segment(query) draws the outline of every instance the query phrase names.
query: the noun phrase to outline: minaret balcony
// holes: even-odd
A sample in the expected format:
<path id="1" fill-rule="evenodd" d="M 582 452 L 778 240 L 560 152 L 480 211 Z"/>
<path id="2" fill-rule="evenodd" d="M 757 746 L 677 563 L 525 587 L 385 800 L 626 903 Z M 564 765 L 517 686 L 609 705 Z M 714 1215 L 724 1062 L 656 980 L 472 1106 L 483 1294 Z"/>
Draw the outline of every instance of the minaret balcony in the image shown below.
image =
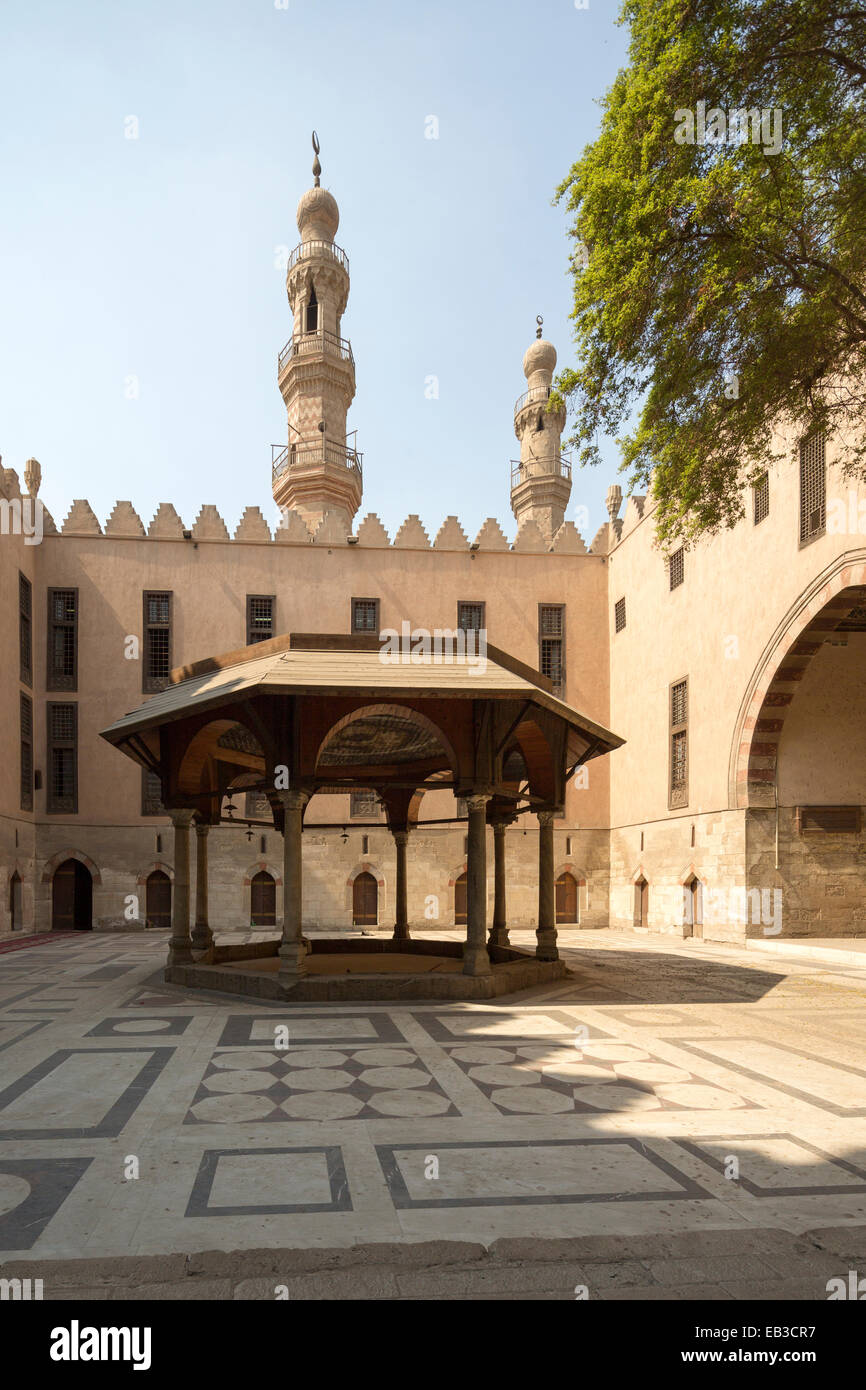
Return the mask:
<path id="1" fill-rule="evenodd" d="M 334 260 L 349 274 L 349 259 L 345 251 L 331 242 L 323 240 L 309 240 L 303 242 L 294 248 L 289 257 L 287 264 L 287 274 L 300 261 L 308 259 L 323 258 Z"/>
<path id="2" fill-rule="evenodd" d="M 551 476 L 565 478 L 570 484 L 572 475 L 572 466 L 570 458 L 561 454 L 554 459 L 538 459 L 525 462 L 511 460 L 511 486 L 512 490 L 531 479 Z"/>
<path id="3" fill-rule="evenodd" d="M 348 340 L 326 331 L 318 331 L 300 335 L 292 335 L 278 356 L 278 380 L 281 380 L 293 360 L 299 356 L 316 355 L 330 356 L 348 363 L 354 368 L 354 360 L 351 345 Z"/>
<path id="4" fill-rule="evenodd" d="M 540 403 L 545 403 L 550 399 L 551 389 L 549 386 L 543 386 L 530 388 L 519 397 L 515 403 L 514 408 L 515 418 L 525 406 Z"/>
<path id="5" fill-rule="evenodd" d="M 318 443 L 281 446 L 272 444 L 272 477 L 274 481 L 288 471 L 294 475 L 308 471 L 320 470 L 327 465 L 345 470 L 355 475 L 360 486 L 362 479 L 362 453 L 353 447 L 343 444 L 324 440 Z"/>

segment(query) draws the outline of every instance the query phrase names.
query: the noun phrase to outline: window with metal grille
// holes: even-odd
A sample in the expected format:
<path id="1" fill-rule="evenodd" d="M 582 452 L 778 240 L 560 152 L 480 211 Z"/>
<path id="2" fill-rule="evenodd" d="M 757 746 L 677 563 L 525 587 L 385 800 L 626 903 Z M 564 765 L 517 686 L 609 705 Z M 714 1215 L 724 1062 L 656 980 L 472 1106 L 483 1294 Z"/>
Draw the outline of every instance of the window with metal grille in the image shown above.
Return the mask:
<path id="1" fill-rule="evenodd" d="M 166 814 L 162 801 L 162 789 L 160 777 L 150 769 L 143 767 L 141 782 L 141 816 L 156 816 Z"/>
<path id="2" fill-rule="evenodd" d="M 268 640 L 274 636 L 273 623 L 274 597 L 261 595 L 247 595 L 247 646 Z"/>
<path id="3" fill-rule="evenodd" d="M 556 693 L 561 694 L 564 688 L 564 605 L 539 605 L 539 668 L 542 674 L 550 679 Z"/>
<path id="4" fill-rule="evenodd" d="M 143 597 L 144 625 L 143 681 L 142 686 L 144 692 L 162 691 L 168 685 L 171 666 L 171 636 L 172 592 L 145 591 Z"/>
<path id="5" fill-rule="evenodd" d="M 49 690 L 75 690 L 77 686 L 77 651 L 78 589 L 52 589 L 48 589 L 48 640 L 46 685 Z"/>
<path id="6" fill-rule="evenodd" d="M 684 550 L 681 546 L 681 548 L 669 556 L 668 562 L 669 572 L 669 586 L 671 591 L 680 586 L 684 581 Z"/>
<path id="7" fill-rule="evenodd" d="M 616 601 L 615 606 L 615 631 L 618 633 L 626 628 L 626 602 L 624 597 Z"/>
<path id="8" fill-rule="evenodd" d="M 457 623 L 458 629 L 467 632 L 478 632 L 484 630 L 485 612 L 485 606 L 484 602 L 460 601 L 458 605 L 458 618 Z"/>
<path id="9" fill-rule="evenodd" d="M 270 821 L 272 817 L 272 811 L 266 793 L 259 791 L 245 793 L 245 816 L 249 819 Z"/>
<path id="10" fill-rule="evenodd" d="M 47 812 L 52 813 L 77 813 L 77 704 L 47 703 L 48 750 Z"/>
<path id="11" fill-rule="evenodd" d="M 377 793 L 371 789 L 358 789 L 352 791 L 350 795 L 350 816 L 354 819 L 379 819 L 381 807 Z"/>
<path id="12" fill-rule="evenodd" d="M 33 811 L 33 712 L 32 699 L 21 693 L 20 698 L 20 810 Z"/>
<path id="13" fill-rule="evenodd" d="M 826 484 L 825 437 L 823 433 L 817 433 L 800 442 L 800 543 L 805 542 L 824 533 L 826 522 Z"/>
<path id="14" fill-rule="evenodd" d="M 379 599 L 353 598 L 351 609 L 351 631 L 357 633 L 377 633 L 379 629 Z"/>
<path id="15" fill-rule="evenodd" d="M 670 685 L 670 791 L 669 804 L 671 808 L 686 806 L 688 802 L 688 680 L 682 680 Z"/>
<path id="16" fill-rule="evenodd" d="M 753 513 L 754 525 L 758 525 L 769 515 L 770 501 L 768 474 L 764 474 L 753 486 Z"/>
<path id="17" fill-rule="evenodd" d="M 27 685 L 32 685 L 32 587 L 30 581 L 19 572 L 19 638 L 20 660 L 20 680 Z"/>

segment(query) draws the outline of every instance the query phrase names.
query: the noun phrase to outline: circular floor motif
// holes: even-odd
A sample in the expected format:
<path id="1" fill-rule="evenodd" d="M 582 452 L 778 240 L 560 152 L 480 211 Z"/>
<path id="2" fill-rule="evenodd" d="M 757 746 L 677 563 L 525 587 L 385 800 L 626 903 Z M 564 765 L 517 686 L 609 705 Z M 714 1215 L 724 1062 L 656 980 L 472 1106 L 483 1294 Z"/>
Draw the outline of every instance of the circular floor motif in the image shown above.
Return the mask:
<path id="1" fill-rule="evenodd" d="M 213 1066 L 224 1069 L 243 1070 L 271 1067 L 280 1054 L 272 1052 L 249 1050 L 216 1054 L 211 1058 Z"/>
<path id="2" fill-rule="evenodd" d="M 496 1047 L 474 1046 L 465 1046 L 453 1050 L 450 1055 L 456 1060 L 465 1064 L 508 1063 L 514 1061 L 514 1052 L 510 1049 Z"/>
<path id="3" fill-rule="evenodd" d="M 658 1096 L 628 1085 L 612 1083 L 608 1085 L 594 1085 L 577 1087 L 574 1091 L 574 1099 L 599 1111 L 631 1113 L 639 1111 L 661 1109 L 661 1102 Z"/>
<path id="4" fill-rule="evenodd" d="M 211 1075 L 204 1080 L 204 1087 L 209 1091 L 222 1094 L 229 1093 L 246 1093 L 266 1090 L 275 1084 L 276 1076 L 260 1070 L 225 1070 Z"/>
<path id="5" fill-rule="evenodd" d="M 274 1109 L 273 1102 L 263 1096 L 235 1094 L 210 1097 L 199 1102 L 192 1107 L 192 1114 L 200 1121 L 219 1123 L 238 1123 L 262 1119 Z"/>
<path id="6" fill-rule="evenodd" d="M 633 1062 L 615 1063 L 614 1068 L 615 1073 L 621 1078 L 650 1083 L 671 1083 L 684 1082 L 690 1079 L 691 1073 L 679 1067 L 661 1062 L 646 1061 L 648 1062 Z"/>
<path id="7" fill-rule="evenodd" d="M 536 1085 L 540 1084 L 541 1077 L 538 1072 L 528 1068 L 520 1069 L 516 1067 L 512 1067 L 497 1065 L 487 1065 L 470 1068 L 469 1075 L 472 1080 L 491 1086 L 520 1087 Z"/>
<path id="8" fill-rule="evenodd" d="M 285 1079 L 294 1090 L 315 1091 L 331 1091 L 343 1089 L 351 1085 L 354 1079 L 350 1073 L 344 1070 L 315 1067 L 293 1071 Z"/>
<path id="9" fill-rule="evenodd" d="M 611 1062 L 620 1062 L 648 1060 L 650 1055 L 645 1050 L 626 1044 L 610 1041 L 592 1041 L 583 1043 L 579 1050 L 589 1057 Z"/>
<path id="10" fill-rule="evenodd" d="M 353 1059 L 364 1066 L 375 1067 L 407 1066 L 413 1064 L 416 1060 L 416 1054 L 404 1049 L 392 1048 L 384 1047 L 370 1047 L 353 1053 Z"/>
<path id="11" fill-rule="evenodd" d="M 504 1087 L 491 1092 L 491 1098 L 499 1107 L 512 1112 L 539 1114 L 561 1113 L 573 1110 L 573 1102 L 569 1097 L 553 1090 L 540 1088 L 526 1091 L 521 1085 L 517 1087 Z"/>
<path id="12" fill-rule="evenodd" d="M 416 1069 L 410 1069 L 402 1067 L 383 1067 L 368 1069 L 361 1073 L 359 1079 L 372 1088 L 400 1089 L 421 1087 L 429 1085 L 431 1078 L 430 1074 Z"/>
<path id="13" fill-rule="evenodd" d="M 447 1097 L 432 1093 L 410 1090 L 401 1090 L 390 1092 L 384 1092 L 371 1098 L 368 1103 L 371 1108 L 384 1115 L 395 1117 L 417 1117 L 430 1116 L 444 1113 L 449 1107 L 449 1101 Z"/>
<path id="14" fill-rule="evenodd" d="M 344 1093 L 326 1092 L 311 1092 L 292 1096 L 281 1103 L 279 1107 L 289 1118 L 303 1120 L 335 1120 L 355 1116 L 363 1107 L 363 1101 L 356 1097 Z"/>
<path id="15" fill-rule="evenodd" d="M 292 1067 L 307 1068 L 330 1068 L 343 1066 L 347 1060 L 346 1054 L 336 1050 L 317 1048 L 294 1049 L 290 1047 L 281 1054 Z"/>
<path id="16" fill-rule="evenodd" d="M 746 1103 L 740 1096 L 726 1092 L 709 1084 L 691 1083 L 665 1085 L 657 1087 L 657 1094 L 667 1101 L 690 1108 L 721 1110 L 741 1107 Z"/>
<path id="17" fill-rule="evenodd" d="M 165 1019 L 135 1019 L 112 1024 L 112 1032 L 117 1033 L 140 1034 L 152 1033 L 165 1031 L 171 1027 L 171 1020 Z"/>
<path id="18" fill-rule="evenodd" d="M 27 1180 L 17 1175 L 6 1173 L 0 1173 L 0 1215 L 4 1215 L 21 1205 L 31 1193 L 31 1185 Z"/>

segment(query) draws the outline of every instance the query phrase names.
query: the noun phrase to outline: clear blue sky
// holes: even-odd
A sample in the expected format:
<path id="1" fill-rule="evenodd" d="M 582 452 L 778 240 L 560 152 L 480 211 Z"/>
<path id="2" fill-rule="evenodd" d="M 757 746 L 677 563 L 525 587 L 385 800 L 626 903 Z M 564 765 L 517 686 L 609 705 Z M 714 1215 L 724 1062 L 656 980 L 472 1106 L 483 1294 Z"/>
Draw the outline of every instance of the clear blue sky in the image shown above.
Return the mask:
<path id="1" fill-rule="evenodd" d="M 512 535 L 508 460 L 517 456 L 511 406 L 525 385 L 520 364 L 540 312 L 563 365 L 571 356 L 565 211 L 551 205 L 555 186 L 599 127 L 599 100 L 624 61 L 627 32 L 615 24 L 616 0 L 590 0 L 586 11 L 569 0 L 449 0 L 433 5 L 394 0 L 289 0 L 285 10 L 270 0 L 79 0 L 5 0 L 0 18 L 0 453 L 20 473 L 31 454 L 43 464 L 43 498 L 59 525 L 74 497 L 87 497 L 103 523 L 117 498 L 130 498 L 147 526 L 159 501 L 172 501 L 189 525 L 203 503 L 215 503 L 232 530 L 247 504 L 258 504 L 271 522 L 270 443 L 286 440 L 285 412 L 276 384 L 276 356 L 291 331 L 283 272 L 275 267 L 275 248 L 297 243 L 296 201 L 312 181 L 310 130 L 320 133 L 324 183 L 342 210 L 337 241 L 351 256 L 352 286 L 344 326 L 357 362 L 357 394 L 348 419 L 366 459 L 363 513 L 376 510 L 392 533 L 407 513 L 418 512 L 432 537 L 446 514 L 457 513 L 471 537 L 490 514 Z M 590 536 L 606 517 L 602 500 L 618 461 L 612 445 L 605 468 L 577 473 L 570 503 L 590 508 Z M 424 399 L 427 376 L 439 377 L 439 400 Z M 439 120 L 439 140 L 424 139 L 428 115 Z M 139 139 L 124 138 L 129 116 L 139 119 Z M 138 400 L 125 396 L 130 375 L 141 383 Z"/>

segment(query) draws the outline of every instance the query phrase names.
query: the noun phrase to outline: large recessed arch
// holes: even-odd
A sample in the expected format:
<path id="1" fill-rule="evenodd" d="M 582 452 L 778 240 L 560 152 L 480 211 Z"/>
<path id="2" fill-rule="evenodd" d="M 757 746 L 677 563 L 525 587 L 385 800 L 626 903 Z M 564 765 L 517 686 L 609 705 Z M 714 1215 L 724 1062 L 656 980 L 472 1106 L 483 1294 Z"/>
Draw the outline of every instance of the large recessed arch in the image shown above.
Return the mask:
<path id="1" fill-rule="evenodd" d="M 808 665 L 831 634 L 852 610 L 866 607 L 866 550 L 858 550 L 835 562 L 791 605 L 766 647 L 754 671 L 738 713 L 729 766 L 729 804 L 734 809 L 774 806 L 779 745 L 787 713 Z"/>
<path id="2" fill-rule="evenodd" d="M 446 735 L 426 714 L 401 704 L 372 703 L 355 709 L 336 721 L 321 740 L 316 755 L 316 771 L 323 774 L 343 766 L 365 766 L 371 764 L 399 767 L 403 763 L 439 761 L 456 778 L 458 774 L 458 763 L 455 751 Z"/>

